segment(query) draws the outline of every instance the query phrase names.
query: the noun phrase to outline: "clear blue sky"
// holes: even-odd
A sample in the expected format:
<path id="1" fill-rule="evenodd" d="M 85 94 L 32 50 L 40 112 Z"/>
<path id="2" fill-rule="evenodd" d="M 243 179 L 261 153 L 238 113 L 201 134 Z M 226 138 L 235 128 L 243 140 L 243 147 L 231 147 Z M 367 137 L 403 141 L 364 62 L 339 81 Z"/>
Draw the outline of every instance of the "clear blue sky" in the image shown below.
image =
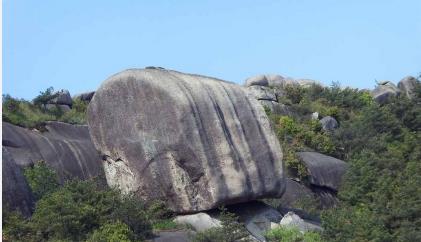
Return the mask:
<path id="1" fill-rule="evenodd" d="M 337 0 L 223 1 L 123 1 L 99 0 L 43 1 L 3 0 L 3 92 L 16 97 L 30 99 L 49 86 L 68 89 L 72 94 L 95 89 L 109 76 L 124 69 L 149 66 L 158 66 L 185 72 L 202 74 L 240 83 L 250 76 L 262 73 L 275 73 L 297 78 L 309 78 L 319 80 L 326 84 L 337 81 L 344 85 L 362 88 L 373 88 L 375 79 L 398 81 L 406 75 L 416 75 L 421 72 L 421 0 L 375 0 L 341 1 Z"/>

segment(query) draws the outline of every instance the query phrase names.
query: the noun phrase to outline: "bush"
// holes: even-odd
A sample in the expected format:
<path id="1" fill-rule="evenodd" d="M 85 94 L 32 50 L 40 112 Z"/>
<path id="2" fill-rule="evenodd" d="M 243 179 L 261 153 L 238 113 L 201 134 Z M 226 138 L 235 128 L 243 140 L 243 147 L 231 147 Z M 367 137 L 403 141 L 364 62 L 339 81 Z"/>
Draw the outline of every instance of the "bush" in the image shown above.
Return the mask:
<path id="1" fill-rule="evenodd" d="M 321 235 L 315 232 L 308 232 L 304 233 L 300 232 L 297 228 L 293 227 L 283 227 L 281 226 L 279 227 L 271 230 L 267 232 L 265 236 L 268 242 L 322 242 Z"/>
<path id="2" fill-rule="evenodd" d="M 208 230 L 201 232 L 197 233 L 193 240 L 195 242 L 226 242 L 249 241 L 249 234 L 242 223 L 239 222 L 238 218 L 235 214 L 227 212 L 226 208 L 222 208 L 220 213 L 221 227 L 212 228 Z"/>
<path id="3" fill-rule="evenodd" d="M 108 223 L 103 225 L 92 233 L 92 235 L 85 241 L 90 242 L 130 242 L 134 240 L 134 234 L 126 224 L 119 221 L 112 223 Z"/>
<path id="4" fill-rule="evenodd" d="M 58 188 L 59 184 L 58 182 L 58 178 L 55 172 L 43 161 L 37 161 L 32 167 L 28 167 L 24 169 L 24 175 L 31 189 L 34 196 L 37 200 L 50 193 L 54 191 Z"/>

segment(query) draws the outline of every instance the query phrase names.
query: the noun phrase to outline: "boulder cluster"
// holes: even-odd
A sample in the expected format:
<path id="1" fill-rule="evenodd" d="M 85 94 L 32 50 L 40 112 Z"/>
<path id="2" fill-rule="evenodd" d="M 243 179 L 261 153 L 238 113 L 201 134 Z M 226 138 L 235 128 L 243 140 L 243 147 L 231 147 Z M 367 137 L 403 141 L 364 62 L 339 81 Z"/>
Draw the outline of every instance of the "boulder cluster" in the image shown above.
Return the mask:
<path id="1" fill-rule="evenodd" d="M 260 75 L 247 79 L 244 86 L 209 77 L 150 67 L 143 69 L 130 69 L 111 76 L 96 91 L 79 94 L 72 98 L 67 90 L 58 91 L 44 106 L 48 109 L 57 108 L 65 112 L 71 110 L 74 99 L 89 102 L 87 115 L 88 125 L 75 125 L 52 121 L 45 124 L 43 130 L 30 130 L 3 122 L 3 205 L 20 210 L 27 217 L 34 210 L 34 198 L 23 175 L 23 169 L 41 160 L 45 161 L 58 175 L 61 182 L 72 178 L 87 179 L 104 176 L 109 186 L 118 188 L 124 193 L 133 193 L 145 200 L 163 200 L 170 209 L 179 214 L 175 222 L 192 226 L 198 231 L 221 226 L 221 222 L 212 209 L 224 205 L 239 216 L 255 240 L 264 241 L 264 234 L 267 230 L 280 226 L 297 226 L 301 231 L 321 230 L 319 220 L 292 206 L 298 201 L 317 198 L 324 207 L 332 207 L 337 203 L 336 195 L 348 166 L 344 161 L 312 151 L 296 152 L 297 157 L 307 170 L 309 181 L 305 183 L 294 177 L 288 177 L 284 169 L 282 150 L 264 109 L 268 109 L 274 114 L 290 116 L 296 115 L 290 106 L 282 101 L 290 85 L 305 87 L 322 84 L 315 80 L 286 78 L 279 75 Z M 371 93 L 374 100 L 381 104 L 386 103 L 391 97 L 399 95 L 413 96 L 417 80 L 412 77 L 405 77 L 396 86 L 390 82 L 380 82 Z M 328 116 L 321 118 L 318 113 L 313 113 L 310 118 L 318 121 L 325 132 L 334 132 L 340 125 L 335 118 Z M 264 198 L 278 198 L 280 205 L 277 209 L 256 200 Z"/>

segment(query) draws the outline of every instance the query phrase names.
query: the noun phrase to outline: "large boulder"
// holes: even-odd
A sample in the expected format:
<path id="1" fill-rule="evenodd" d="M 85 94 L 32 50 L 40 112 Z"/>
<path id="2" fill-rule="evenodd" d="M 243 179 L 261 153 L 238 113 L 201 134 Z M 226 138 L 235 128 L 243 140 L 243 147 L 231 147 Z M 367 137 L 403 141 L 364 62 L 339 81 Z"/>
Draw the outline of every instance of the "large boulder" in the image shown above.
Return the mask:
<path id="1" fill-rule="evenodd" d="M 332 131 L 339 127 L 338 123 L 335 118 L 334 118 L 330 116 L 326 116 L 319 121 L 321 125 L 323 130 L 328 131 Z"/>
<path id="2" fill-rule="evenodd" d="M 342 178 L 346 171 L 348 166 L 348 164 L 341 160 L 315 152 L 298 152 L 297 154 L 299 158 L 303 163 L 307 169 L 309 174 L 309 182 L 313 185 L 321 187 L 325 187 L 333 190 L 337 192 L 341 184 Z"/>
<path id="3" fill-rule="evenodd" d="M 34 206 L 34 198 L 25 178 L 22 171 L 22 168 L 17 165 L 13 159 L 11 155 L 4 146 L 2 149 L 2 201 L 3 209 L 17 210 L 21 212 L 26 217 L 30 216 L 33 210 Z"/>
<path id="4" fill-rule="evenodd" d="M 371 94 L 374 100 L 380 104 L 384 104 L 388 102 L 390 98 L 394 97 L 400 94 L 400 90 L 392 83 L 388 81 L 386 81 L 378 83 L 377 87 L 371 92 Z"/>
<path id="5" fill-rule="evenodd" d="M 285 192 L 279 201 L 281 206 L 291 208 L 295 206 L 297 202 L 305 200 L 310 200 L 314 199 L 314 195 L 311 189 L 292 179 L 288 178 L 287 180 L 286 178 L 286 188 Z"/>
<path id="6" fill-rule="evenodd" d="M 97 149 L 102 152 L 108 185 L 119 187 L 124 192 L 134 192 L 144 199 L 162 199 L 174 211 L 184 213 L 205 210 L 217 207 L 222 204 L 231 204 L 266 197 L 280 197 L 284 190 L 284 173 L 280 146 L 262 106 L 252 97 L 248 96 L 245 88 L 232 83 L 207 77 L 160 69 L 134 69 L 121 72 L 111 77 L 103 83 L 94 96 L 88 108 L 88 122 L 91 136 Z"/>
<path id="7" fill-rule="evenodd" d="M 43 160 L 53 169 L 55 170 L 62 181 L 68 178 L 75 178 L 86 179 L 98 176 L 102 176 L 104 172 L 102 168 L 100 155 L 96 150 L 90 138 L 87 125 L 74 125 L 58 122 L 47 122 L 45 126 L 45 130 L 42 132 L 34 130 L 30 130 L 7 123 L 3 122 L 2 132 L 3 130 L 2 143 L 4 148 L 10 153 L 10 157 L 21 167 L 26 167 L 38 161 Z"/>
<path id="8" fill-rule="evenodd" d="M 412 98 L 414 94 L 414 91 L 418 83 L 418 80 L 415 78 L 411 76 L 408 76 L 404 78 L 398 83 L 398 87 L 402 93 L 406 95 L 408 98 Z"/>
<path id="9" fill-rule="evenodd" d="M 282 88 L 286 86 L 287 85 L 296 85 L 297 83 L 296 81 L 290 78 L 284 78 L 283 76 L 277 75 L 268 74 L 264 75 L 259 75 L 252 77 L 251 77 L 246 80 L 244 85 L 248 87 L 253 86 L 262 86 L 277 87 Z"/>

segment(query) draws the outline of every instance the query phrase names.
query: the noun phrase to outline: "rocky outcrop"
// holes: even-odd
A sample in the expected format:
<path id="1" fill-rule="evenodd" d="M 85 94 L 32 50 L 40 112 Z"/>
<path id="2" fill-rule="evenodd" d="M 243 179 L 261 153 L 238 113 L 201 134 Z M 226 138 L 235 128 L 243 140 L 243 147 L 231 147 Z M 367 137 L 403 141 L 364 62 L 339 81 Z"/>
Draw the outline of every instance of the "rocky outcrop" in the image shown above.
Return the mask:
<path id="1" fill-rule="evenodd" d="M 408 76 L 404 78 L 398 83 L 398 88 L 399 88 L 401 92 L 409 98 L 411 98 L 413 97 L 415 88 L 416 88 L 417 84 L 419 85 L 419 83 L 417 79 L 411 76 Z"/>
<path id="2" fill-rule="evenodd" d="M 338 123 L 335 118 L 334 118 L 330 116 L 326 116 L 319 121 L 321 125 L 323 130 L 326 131 L 332 131 L 339 127 Z"/>
<path id="3" fill-rule="evenodd" d="M 104 82 L 95 94 L 88 108 L 88 122 L 91 135 L 95 145 L 104 155 L 104 165 L 109 186 L 117 186 L 125 192 L 134 192 L 146 199 L 162 199 L 176 212 L 191 212 L 205 210 L 224 204 L 231 204 L 266 197 L 280 197 L 284 190 L 284 174 L 280 146 L 263 109 L 254 98 L 248 96 L 244 88 L 229 82 L 207 77 L 160 69 L 132 69 L 116 74 Z"/>
<path id="4" fill-rule="evenodd" d="M 285 192 L 281 198 L 280 203 L 282 207 L 287 207 L 291 208 L 295 206 L 297 202 L 305 200 L 309 200 L 314 199 L 314 195 L 310 188 L 307 187 L 296 181 L 289 178 L 287 178 L 286 181 L 286 188 Z"/>
<path id="5" fill-rule="evenodd" d="M 101 175 L 104 173 L 101 164 L 101 158 L 92 143 L 90 139 L 88 128 L 86 125 L 74 125 L 58 122 L 48 122 L 46 123 L 44 132 L 34 130 L 30 130 L 7 123 L 3 122 L 2 132 L 3 130 L 2 143 L 4 148 L 10 153 L 10 157 L 22 168 L 40 160 L 44 160 L 52 169 L 54 169 L 62 180 L 75 177 L 85 179 Z"/>
<path id="6" fill-rule="evenodd" d="M 400 90 L 392 83 L 388 81 L 386 81 L 378 83 L 377 87 L 371 92 L 371 94 L 374 100 L 380 104 L 384 104 L 388 102 L 390 98 L 394 97 L 400 94 Z"/>
<path id="7" fill-rule="evenodd" d="M 35 130 L 30 130 L 7 123 L 3 122 L 2 130 L 3 134 L 2 138 L 3 152 L 3 204 L 7 204 L 12 209 L 17 209 L 27 216 L 31 214 L 33 207 L 33 196 L 22 173 L 22 169 L 38 161 L 43 160 L 53 169 L 57 172 L 62 183 L 65 179 L 75 178 L 86 179 L 96 177 L 104 177 L 101 162 L 101 158 L 91 142 L 88 129 L 86 125 L 74 125 L 57 122 L 47 122 L 42 132 Z"/>
<path id="8" fill-rule="evenodd" d="M 95 93 L 94 91 L 90 91 L 92 92 L 87 92 L 79 94 L 73 97 L 75 98 L 72 99 L 79 100 L 87 102 L 90 102 L 93 97 Z"/>
<path id="9" fill-rule="evenodd" d="M 47 102 L 47 103 L 52 104 L 63 105 L 72 106 L 72 99 L 68 90 L 64 90 L 59 91 L 54 94 L 55 97 Z"/>
<path id="10" fill-rule="evenodd" d="M 341 184 L 342 178 L 346 171 L 348 166 L 344 161 L 328 156 L 315 152 L 298 152 L 297 154 L 299 158 L 303 163 L 307 169 L 309 174 L 309 181 L 313 186 L 323 187 L 337 191 Z"/>
<path id="11" fill-rule="evenodd" d="M 25 178 L 23 174 L 22 168 L 17 165 L 13 159 L 11 155 L 4 146 L 2 149 L 2 198 L 3 212 L 6 208 L 9 210 L 18 210 L 26 217 L 30 216 L 33 210 L 35 201 L 30 188 L 27 183 Z"/>

